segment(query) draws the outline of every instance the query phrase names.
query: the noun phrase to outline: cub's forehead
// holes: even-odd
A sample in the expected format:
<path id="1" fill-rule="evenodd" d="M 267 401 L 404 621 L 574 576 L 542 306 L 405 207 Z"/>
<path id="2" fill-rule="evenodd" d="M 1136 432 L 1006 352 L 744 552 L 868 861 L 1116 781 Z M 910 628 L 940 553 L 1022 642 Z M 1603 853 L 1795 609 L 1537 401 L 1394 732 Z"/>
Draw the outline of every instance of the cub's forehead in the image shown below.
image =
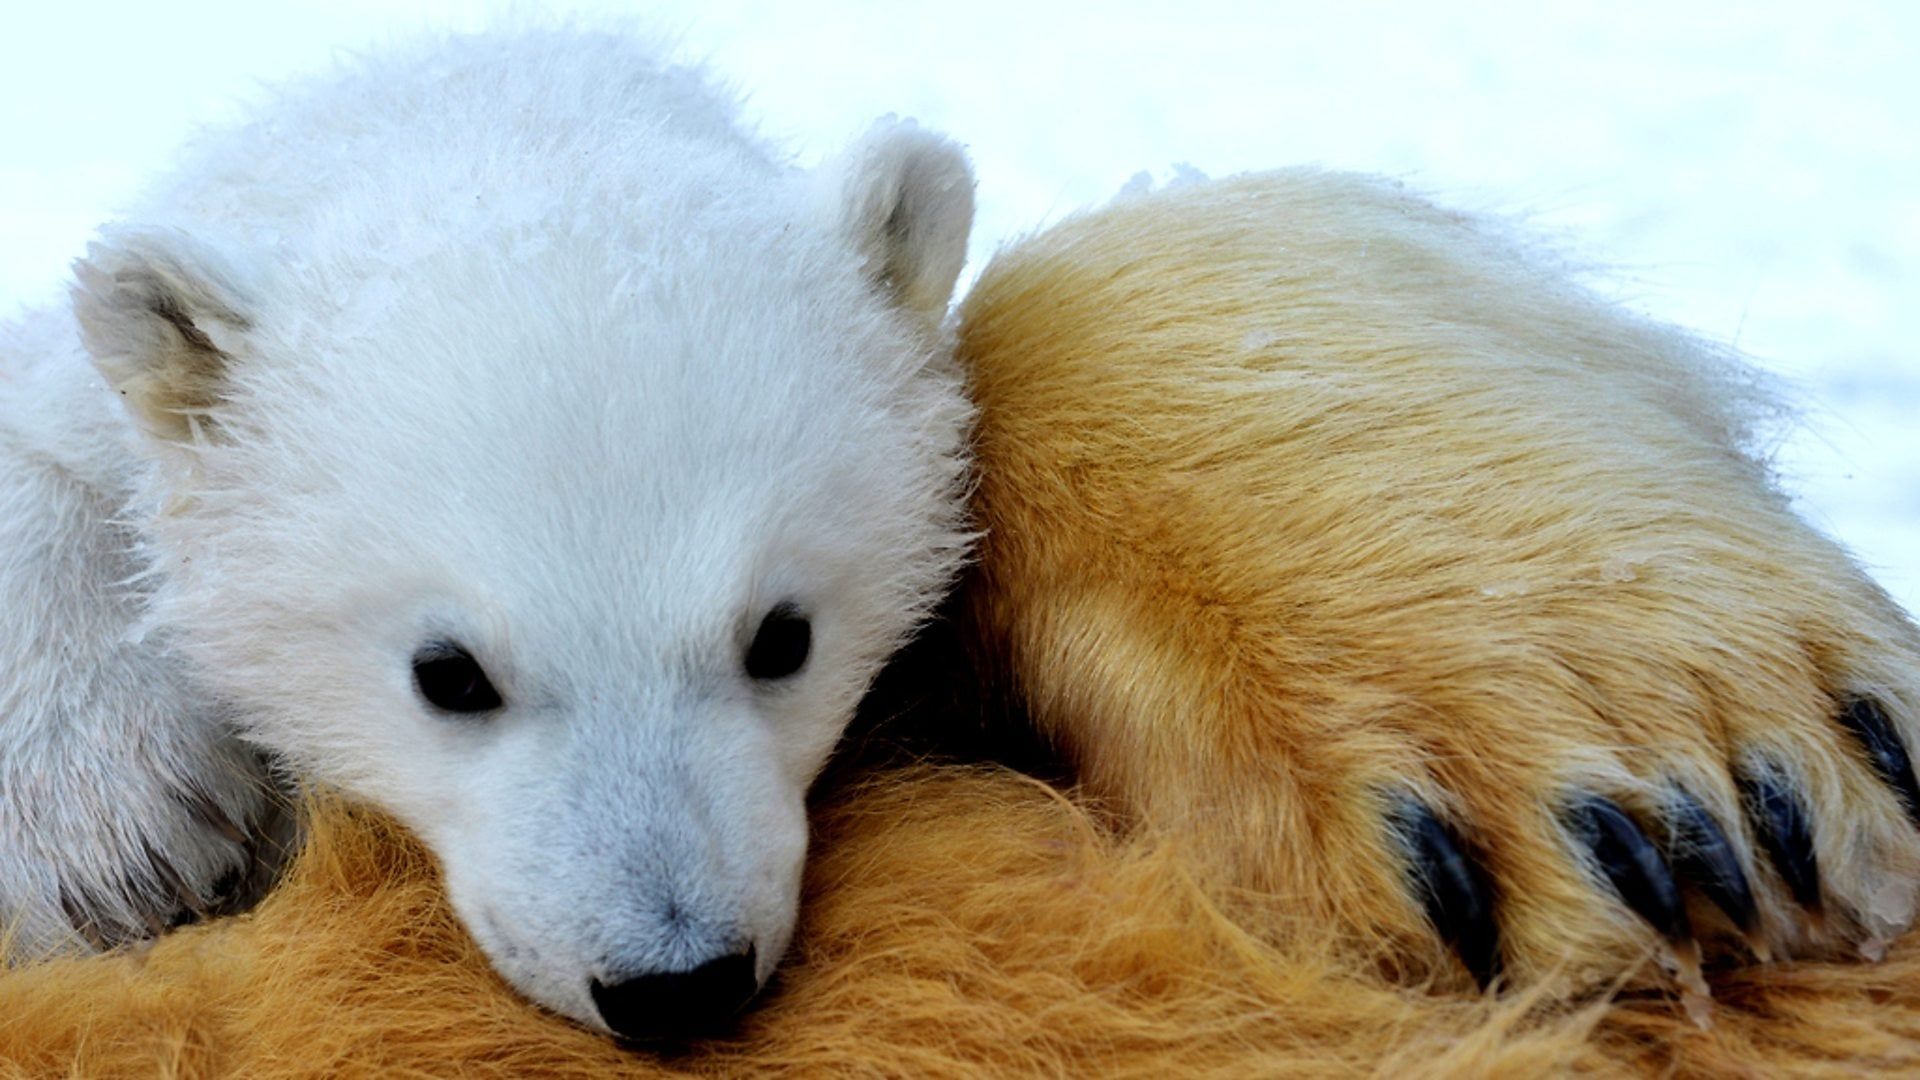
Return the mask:
<path id="1" fill-rule="evenodd" d="M 651 224 L 615 221 L 604 230 L 497 224 L 475 236 L 395 257 L 405 244 L 328 260 L 289 293 L 285 322 L 296 329 L 263 367 L 270 384 L 258 403 L 288 424 L 362 410 L 459 445 L 461 428 L 547 429 L 543 444 L 660 442 L 655 452 L 712 443 L 709 453 L 764 444 L 886 393 L 919 358 L 865 284 L 849 249 L 764 207 L 732 211 L 711 207 Z M 283 374 L 310 388 L 289 398 L 278 383 Z"/>
<path id="2" fill-rule="evenodd" d="M 285 320 L 299 331 L 274 344 L 240 391 L 278 470 L 301 469 L 308 475 L 271 477 L 292 491 L 380 492 L 370 507 L 322 502 L 322 514 L 386 514 L 393 522 L 369 522 L 399 544 L 453 554 L 501 549 L 552 552 L 557 563 L 581 567 L 611 552 L 674 563 L 675 571 L 704 574 L 747 551 L 759 534 L 829 529 L 878 497 L 869 479 L 897 459 L 917 419 L 902 414 L 898 399 L 925 352 L 870 292 L 849 252 L 796 226 L 766 219 L 757 226 L 649 237 L 625 225 L 611 237 L 569 233 L 516 249 L 516 233 L 501 233 L 392 264 L 371 260 L 335 268 L 327 297 L 306 297 L 319 313 Z"/>

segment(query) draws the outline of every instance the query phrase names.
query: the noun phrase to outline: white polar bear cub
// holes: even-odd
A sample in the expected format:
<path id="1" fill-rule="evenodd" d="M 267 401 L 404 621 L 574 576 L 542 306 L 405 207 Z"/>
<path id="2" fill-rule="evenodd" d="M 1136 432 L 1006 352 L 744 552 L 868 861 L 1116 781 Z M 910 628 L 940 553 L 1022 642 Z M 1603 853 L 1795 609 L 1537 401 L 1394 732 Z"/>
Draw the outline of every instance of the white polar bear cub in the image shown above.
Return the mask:
<path id="1" fill-rule="evenodd" d="M 501 972 L 524 993 L 567 1015 L 635 1038 L 684 1036 L 717 1024 L 751 998 L 783 953 L 794 923 L 805 838 L 804 794 L 879 667 L 936 601 L 962 558 L 967 406 L 942 330 L 973 212 L 971 171 L 956 146 L 903 122 L 883 121 L 833 164 L 809 175 L 778 165 L 699 78 L 618 35 L 550 30 L 447 40 L 293 88 L 250 124 L 211 137 L 77 264 L 72 310 L 40 310 L 0 334 L 0 910 L 11 960 L 134 938 L 210 903 L 246 861 L 268 788 L 252 747 L 396 814 L 442 859 L 454 905 Z"/>

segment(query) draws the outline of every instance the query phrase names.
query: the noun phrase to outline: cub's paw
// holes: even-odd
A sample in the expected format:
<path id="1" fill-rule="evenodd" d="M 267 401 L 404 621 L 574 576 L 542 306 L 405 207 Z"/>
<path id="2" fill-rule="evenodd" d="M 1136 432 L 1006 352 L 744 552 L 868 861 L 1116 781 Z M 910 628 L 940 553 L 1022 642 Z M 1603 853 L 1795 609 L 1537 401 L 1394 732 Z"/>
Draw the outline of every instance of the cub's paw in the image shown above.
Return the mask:
<path id="1" fill-rule="evenodd" d="M 242 909 L 258 897 L 276 867 L 287 816 L 266 769 L 253 752 L 234 742 L 217 741 L 188 753 L 176 748 L 164 756 L 139 753 L 157 747 L 118 747 L 126 753 L 99 756 L 99 747 L 63 746 L 59 756 L 12 753 L 0 769 L 0 927 L 0 960 L 23 962 L 58 954 L 106 950 L 153 937 L 190 921 Z"/>

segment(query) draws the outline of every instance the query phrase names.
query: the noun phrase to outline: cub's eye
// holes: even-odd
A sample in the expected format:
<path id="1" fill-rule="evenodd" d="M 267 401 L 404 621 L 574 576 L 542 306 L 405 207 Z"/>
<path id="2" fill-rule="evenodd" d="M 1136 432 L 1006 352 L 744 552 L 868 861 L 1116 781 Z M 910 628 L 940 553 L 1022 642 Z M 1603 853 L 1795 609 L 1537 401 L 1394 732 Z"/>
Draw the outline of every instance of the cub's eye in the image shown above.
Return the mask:
<path id="1" fill-rule="evenodd" d="M 777 680 L 793 675 L 804 666 L 810 651 L 810 625 L 806 617 L 792 603 L 784 603 L 774 607 L 763 620 L 746 654 L 744 664 L 747 675 L 757 680 Z"/>
<path id="2" fill-rule="evenodd" d="M 429 703 L 447 712 L 468 714 L 492 711 L 504 705 L 500 696 L 476 660 L 461 646 L 447 642 L 437 642 L 424 647 L 413 656 L 413 672 L 418 692 Z"/>

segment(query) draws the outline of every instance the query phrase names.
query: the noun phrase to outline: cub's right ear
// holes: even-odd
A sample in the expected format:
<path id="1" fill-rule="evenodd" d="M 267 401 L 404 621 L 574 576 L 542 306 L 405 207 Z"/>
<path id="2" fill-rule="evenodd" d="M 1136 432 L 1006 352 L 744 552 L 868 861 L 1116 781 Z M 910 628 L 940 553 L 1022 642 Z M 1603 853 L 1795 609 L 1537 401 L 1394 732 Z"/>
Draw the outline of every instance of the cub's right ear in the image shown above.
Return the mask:
<path id="1" fill-rule="evenodd" d="M 119 229 L 106 232 L 74 266 L 73 305 L 83 340 L 103 378 L 125 399 L 130 415 L 148 434 L 165 441 L 188 441 L 217 427 L 217 407 L 223 400 L 228 367 L 252 326 L 251 303 L 238 272 L 213 249 L 176 230 Z"/>
<path id="2" fill-rule="evenodd" d="M 817 198 L 825 205 L 827 214 L 862 259 L 869 279 L 892 303 L 935 325 L 945 314 L 965 259 L 974 209 L 974 177 L 962 148 L 941 136 L 890 116 L 876 122 L 864 136 L 822 167 L 816 179 Z"/>

